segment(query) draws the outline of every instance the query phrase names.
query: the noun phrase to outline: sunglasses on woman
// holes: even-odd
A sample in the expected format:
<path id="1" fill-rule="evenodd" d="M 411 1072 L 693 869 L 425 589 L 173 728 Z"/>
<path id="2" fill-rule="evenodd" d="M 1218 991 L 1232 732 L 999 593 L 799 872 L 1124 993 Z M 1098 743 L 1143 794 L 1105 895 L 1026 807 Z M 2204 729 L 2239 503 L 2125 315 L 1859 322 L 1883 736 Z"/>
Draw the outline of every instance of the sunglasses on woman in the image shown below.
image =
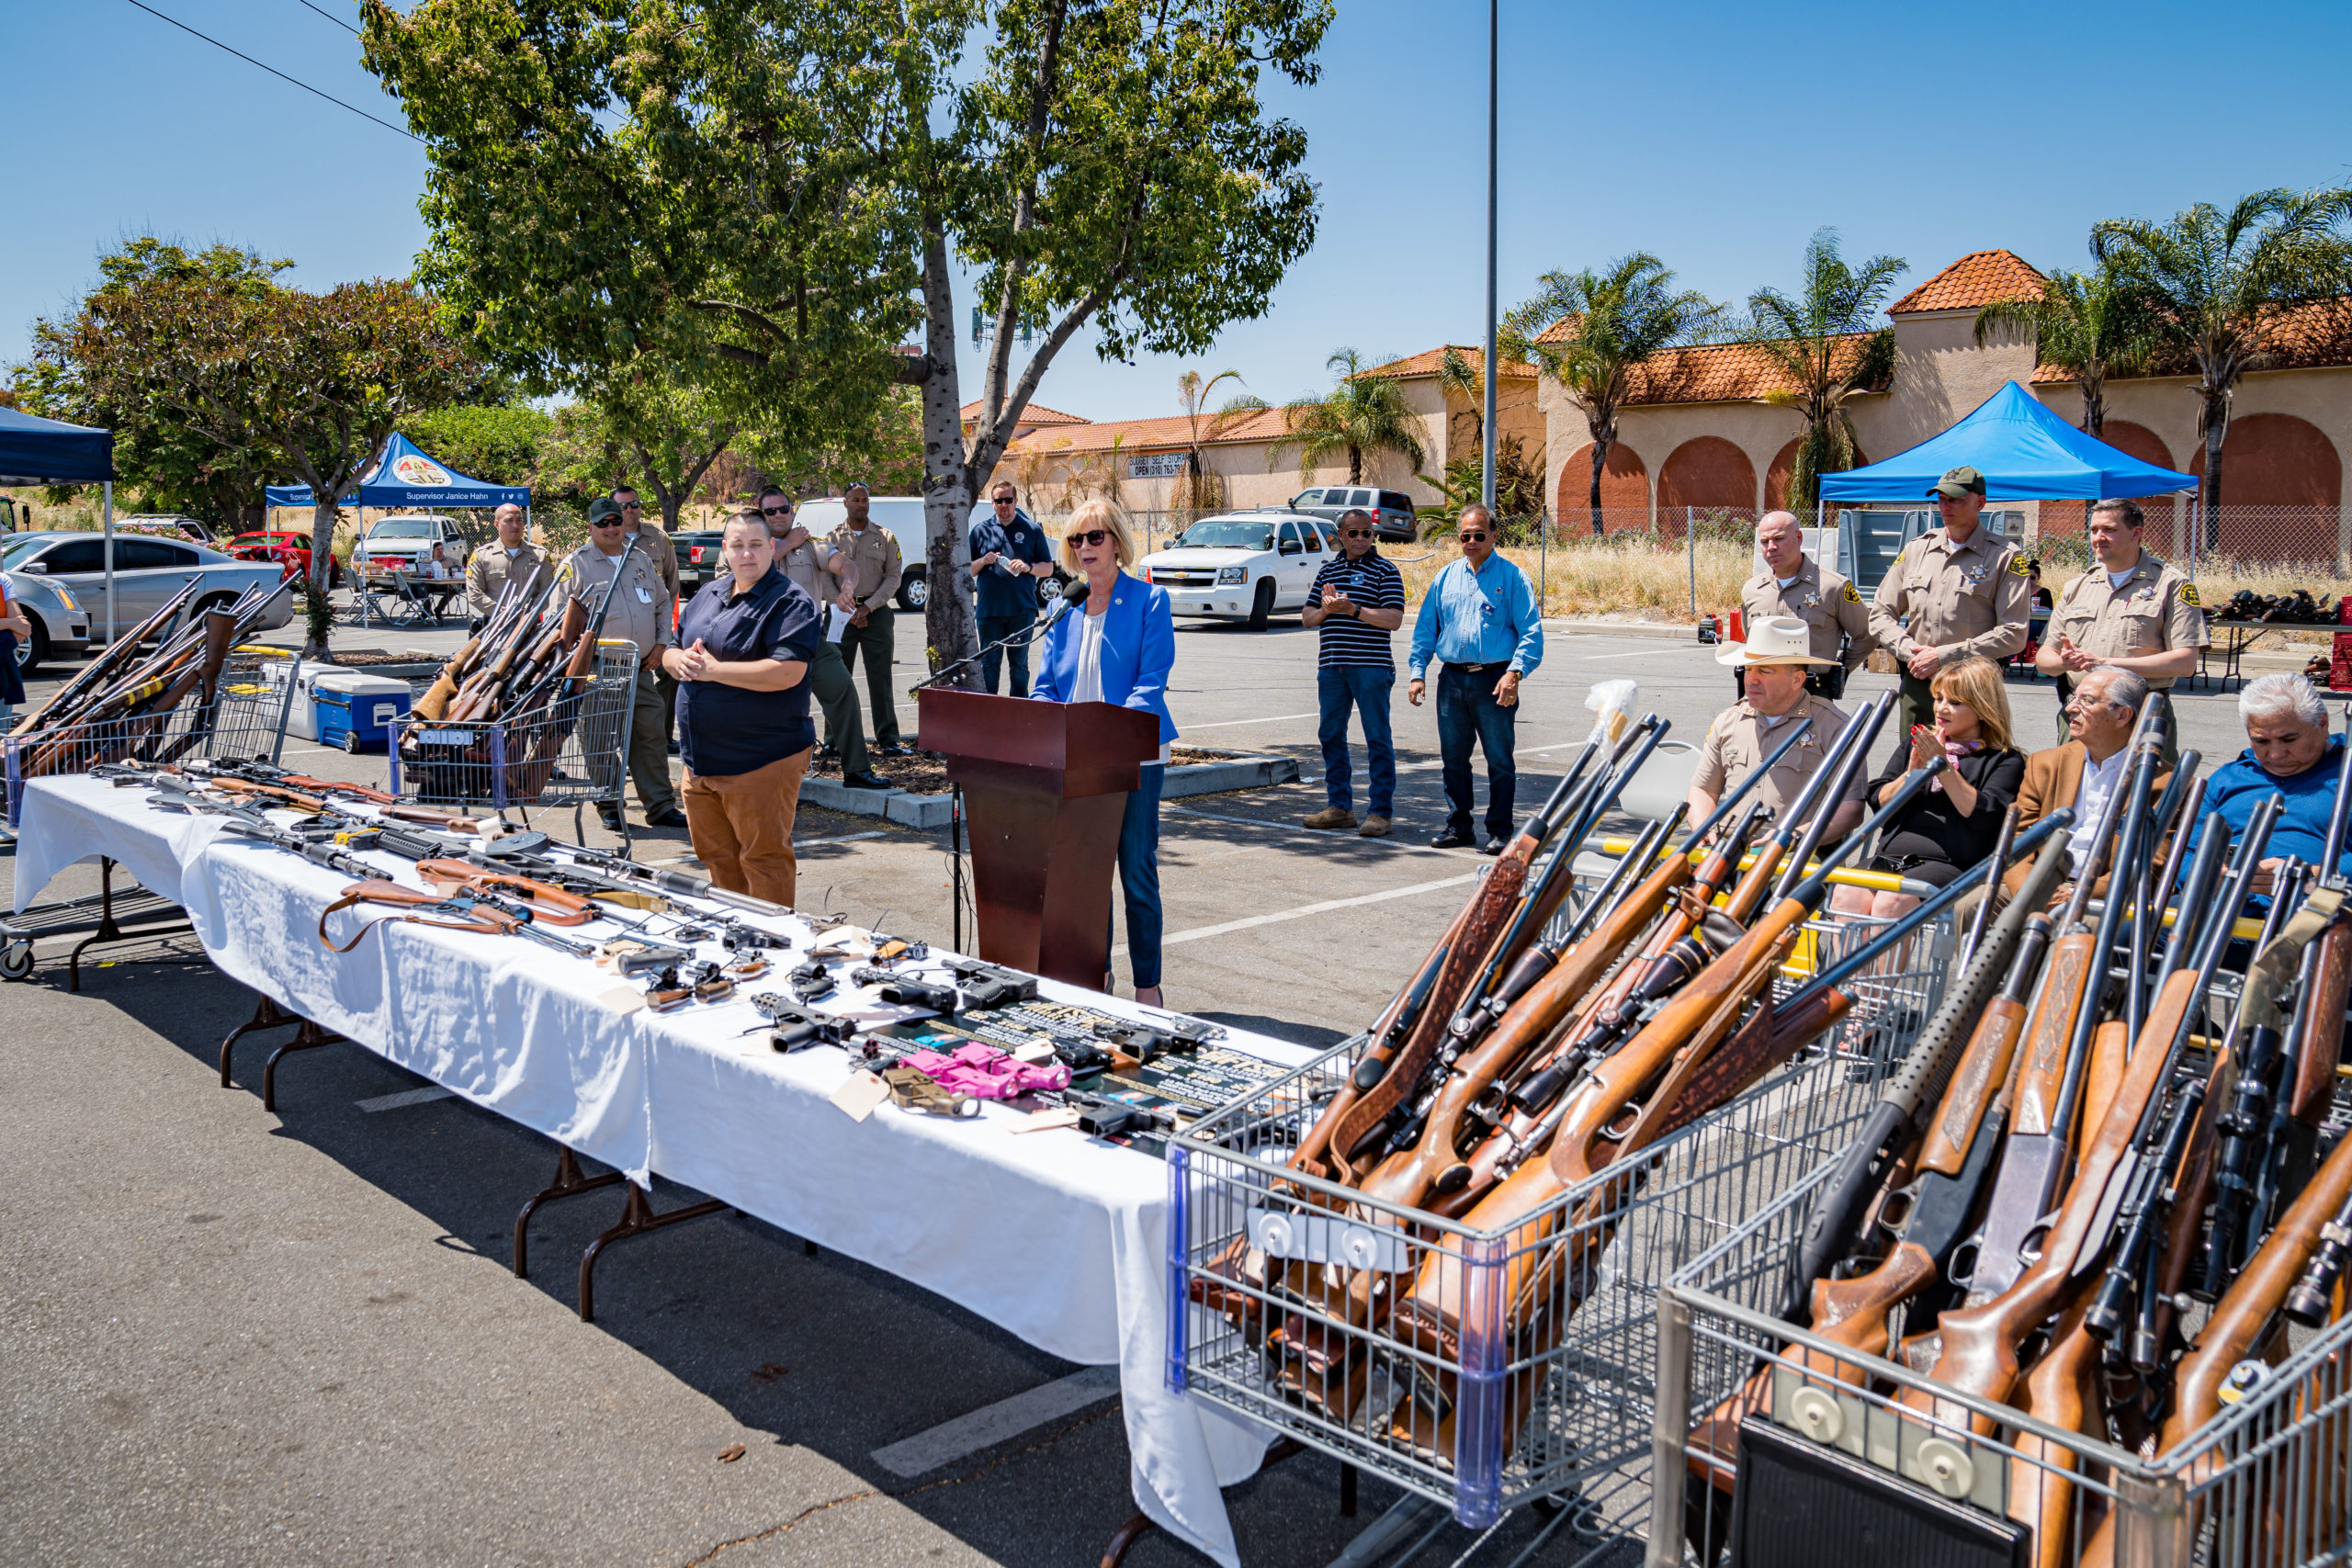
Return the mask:
<path id="1" fill-rule="evenodd" d="M 1091 547 L 1102 545 L 1112 537 L 1106 530 L 1096 529 L 1081 533 L 1074 533 L 1066 536 L 1066 541 L 1073 545 Z"/>

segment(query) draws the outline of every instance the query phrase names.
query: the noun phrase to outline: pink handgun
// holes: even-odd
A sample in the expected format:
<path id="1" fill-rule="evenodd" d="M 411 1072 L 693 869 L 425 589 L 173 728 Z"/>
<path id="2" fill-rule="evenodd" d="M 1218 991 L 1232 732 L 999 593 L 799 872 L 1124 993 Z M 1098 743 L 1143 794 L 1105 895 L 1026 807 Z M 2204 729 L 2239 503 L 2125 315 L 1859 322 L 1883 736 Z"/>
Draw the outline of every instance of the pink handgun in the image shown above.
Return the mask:
<path id="1" fill-rule="evenodd" d="M 950 1055 L 926 1050 L 912 1051 L 903 1059 L 905 1065 L 918 1068 L 952 1091 L 981 1099 L 1004 1100 L 1035 1090 L 1057 1090 L 1068 1088 L 1071 1077 L 1069 1066 L 1057 1060 L 1048 1065 L 1034 1066 L 1017 1061 L 999 1048 L 975 1041 L 959 1047 Z"/>

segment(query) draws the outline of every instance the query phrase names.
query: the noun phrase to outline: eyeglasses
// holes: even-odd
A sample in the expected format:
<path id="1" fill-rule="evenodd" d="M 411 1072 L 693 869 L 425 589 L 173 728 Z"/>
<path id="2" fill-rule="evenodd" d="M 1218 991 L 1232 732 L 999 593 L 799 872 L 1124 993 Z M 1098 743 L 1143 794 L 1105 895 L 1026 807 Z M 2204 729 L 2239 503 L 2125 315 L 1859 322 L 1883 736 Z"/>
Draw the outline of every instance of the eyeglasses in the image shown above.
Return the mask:
<path id="1" fill-rule="evenodd" d="M 1073 533 L 1066 536 L 1066 542 L 1075 545 L 1091 547 L 1102 545 L 1113 536 L 1105 530 L 1097 529 L 1080 533 Z"/>

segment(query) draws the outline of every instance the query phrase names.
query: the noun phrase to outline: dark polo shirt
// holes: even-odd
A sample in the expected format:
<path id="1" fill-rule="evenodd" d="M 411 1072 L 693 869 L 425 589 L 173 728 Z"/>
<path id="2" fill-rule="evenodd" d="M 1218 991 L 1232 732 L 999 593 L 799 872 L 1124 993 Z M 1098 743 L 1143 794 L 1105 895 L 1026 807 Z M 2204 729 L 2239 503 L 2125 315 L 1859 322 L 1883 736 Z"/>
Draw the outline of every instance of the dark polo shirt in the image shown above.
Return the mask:
<path id="1" fill-rule="evenodd" d="M 814 746 L 814 732 L 809 718 L 809 682 L 806 673 L 797 684 L 781 691 L 754 691 L 710 681 L 685 681 L 677 684 L 679 745 L 687 768 L 697 775 L 728 776 L 752 773 Z M 814 601 L 775 567 L 747 592 L 736 593 L 732 575 L 724 573 L 701 588 L 686 604 L 679 623 L 678 646 L 688 649 L 698 639 L 714 658 L 728 663 L 768 659 L 807 663 L 821 643 L 820 616 Z"/>

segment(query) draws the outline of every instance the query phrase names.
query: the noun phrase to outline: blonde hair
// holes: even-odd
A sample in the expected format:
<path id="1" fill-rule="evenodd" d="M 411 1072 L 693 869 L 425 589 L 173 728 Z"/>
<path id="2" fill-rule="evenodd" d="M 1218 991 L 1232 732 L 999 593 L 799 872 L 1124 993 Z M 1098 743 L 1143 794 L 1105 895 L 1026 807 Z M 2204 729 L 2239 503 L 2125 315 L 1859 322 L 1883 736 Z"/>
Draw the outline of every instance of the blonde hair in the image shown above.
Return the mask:
<path id="1" fill-rule="evenodd" d="M 2000 668 L 1982 656 L 1971 656 L 1939 671 L 1930 683 L 1931 694 L 1951 696 L 1969 706 L 1978 716 L 1983 742 L 1992 750 L 2007 750 L 2012 746 L 2012 719 Z"/>
<path id="2" fill-rule="evenodd" d="M 1084 571 L 1070 536 L 1101 528 L 1110 533 L 1118 566 L 1124 570 L 1135 558 L 1133 539 L 1122 511 L 1109 500 L 1098 498 L 1083 502 L 1065 523 L 1058 544 L 1063 566 L 1075 575 Z"/>

